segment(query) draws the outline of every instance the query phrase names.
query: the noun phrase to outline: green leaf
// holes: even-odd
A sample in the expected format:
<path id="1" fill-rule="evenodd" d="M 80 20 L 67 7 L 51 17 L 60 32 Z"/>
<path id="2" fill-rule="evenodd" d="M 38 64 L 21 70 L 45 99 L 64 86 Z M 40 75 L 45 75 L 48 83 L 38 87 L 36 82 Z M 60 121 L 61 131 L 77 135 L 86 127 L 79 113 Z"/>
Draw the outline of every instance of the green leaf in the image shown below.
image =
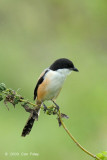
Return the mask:
<path id="1" fill-rule="evenodd" d="M 3 99 L 2 95 L 0 95 L 0 101 L 4 100 Z"/>
<path id="2" fill-rule="evenodd" d="M 98 153 L 97 156 L 98 157 L 102 160 L 107 160 L 107 151 L 103 151 L 102 153 Z"/>
<path id="3" fill-rule="evenodd" d="M 5 89 L 6 91 L 6 87 L 4 83 L 1 83 L 0 86 L 0 92 L 4 91 Z"/>
<path id="4" fill-rule="evenodd" d="M 9 89 L 9 93 L 14 96 L 16 94 L 14 90 L 10 88 Z"/>
<path id="5" fill-rule="evenodd" d="M 13 104 L 14 106 L 20 102 L 20 97 L 18 96 L 16 96 L 13 101 Z"/>
<path id="6" fill-rule="evenodd" d="M 54 106 L 52 106 L 48 108 L 47 109 L 46 113 L 49 115 L 52 115 L 53 113 L 53 115 L 57 113 L 55 110 Z"/>

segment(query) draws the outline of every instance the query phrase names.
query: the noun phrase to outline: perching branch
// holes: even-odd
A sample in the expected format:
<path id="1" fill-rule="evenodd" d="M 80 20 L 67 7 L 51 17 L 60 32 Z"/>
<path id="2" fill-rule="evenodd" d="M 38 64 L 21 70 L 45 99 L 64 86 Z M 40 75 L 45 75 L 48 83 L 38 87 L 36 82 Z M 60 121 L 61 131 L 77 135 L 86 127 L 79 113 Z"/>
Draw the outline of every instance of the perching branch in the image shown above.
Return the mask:
<path id="1" fill-rule="evenodd" d="M 36 106 L 37 108 L 36 104 L 33 104 L 33 103 L 29 101 L 24 99 L 23 97 L 13 90 L 9 88 L 10 89 L 6 88 L 6 87 L 4 83 L 1 83 L 0 86 L 0 101 L 4 100 L 4 103 L 8 109 L 9 110 L 7 103 L 10 103 L 15 107 L 16 104 L 20 103 L 23 108 L 24 108 L 26 112 L 32 113 L 35 109 Z M 87 154 L 92 157 L 96 160 L 107 160 L 107 152 L 105 151 L 101 153 L 100 153 L 97 155 L 95 155 L 91 153 L 81 146 L 77 141 L 72 135 L 65 125 L 62 119 L 62 118 L 66 118 L 67 120 L 68 116 L 60 112 L 60 108 L 59 111 L 57 110 L 55 106 L 51 106 L 46 108 L 48 109 L 45 111 L 46 114 L 51 115 L 56 115 L 57 117 L 57 119 L 60 127 L 62 124 L 62 126 L 67 133 L 70 137 L 77 145 L 77 146 Z M 41 106 L 41 109 L 44 110 L 44 108 L 45 107 Z"/>

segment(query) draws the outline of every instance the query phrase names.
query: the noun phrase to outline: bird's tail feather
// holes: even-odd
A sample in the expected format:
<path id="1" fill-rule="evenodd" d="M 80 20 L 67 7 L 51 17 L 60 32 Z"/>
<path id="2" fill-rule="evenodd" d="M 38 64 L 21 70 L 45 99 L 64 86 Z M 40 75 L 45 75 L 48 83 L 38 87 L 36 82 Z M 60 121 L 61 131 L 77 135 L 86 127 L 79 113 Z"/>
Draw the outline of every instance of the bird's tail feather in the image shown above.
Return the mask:
<path id="1" fill-rule="evenodd" d="M 39 107 L 38 109 L 34 110 L 33 113 L 32 112 L 28 120 L 27 121 L 27 122 L 22 132 L 22 135 L 20 135 L 24 137 L 29 134 L 33 126 L 35 120 L 38 120 L 38 117 L 40 109 Z"/>

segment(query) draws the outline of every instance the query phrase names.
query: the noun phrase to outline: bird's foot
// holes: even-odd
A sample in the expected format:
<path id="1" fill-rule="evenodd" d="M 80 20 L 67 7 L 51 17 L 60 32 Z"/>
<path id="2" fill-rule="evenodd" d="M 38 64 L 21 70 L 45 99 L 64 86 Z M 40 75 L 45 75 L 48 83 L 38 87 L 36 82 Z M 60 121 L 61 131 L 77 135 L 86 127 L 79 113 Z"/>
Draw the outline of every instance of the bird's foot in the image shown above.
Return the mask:
<path id="1" fill-rule="evenodd" d="M 43 108 L 44 114 L 46 112 L 48 108 L 47 107 L 43 102 L 43 104 L 44 110 Z"/>
<path id="2" fill-rule="evenodd" d="M 60 108 L 53 100 L 51 101 L 55 104 L 57 112 L 58 112 Z"/>

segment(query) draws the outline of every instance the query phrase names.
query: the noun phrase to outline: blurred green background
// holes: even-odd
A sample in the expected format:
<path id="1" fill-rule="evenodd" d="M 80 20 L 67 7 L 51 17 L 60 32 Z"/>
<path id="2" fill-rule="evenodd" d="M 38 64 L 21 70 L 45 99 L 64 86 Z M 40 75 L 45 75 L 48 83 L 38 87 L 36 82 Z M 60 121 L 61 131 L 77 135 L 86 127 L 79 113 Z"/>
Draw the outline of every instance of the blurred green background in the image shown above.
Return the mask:
<path id="1" fill-rule="evenodd" d="M 0 82 L 4 82 L 7 86 L 16 90 L 20 88 L 20 94 L 33 102 L 33 91 L 37 81 L 38 77 L 44 68 L 46 68 L 55 60 L 62 57 L 68 58 L 74 62 L 75 66 L 79 69 L 80 73 L 72 73 L 67 79 L 62 90 L 62 91 L 57 100 L 62 112 L 70 116 L 69 120 L 64 120 L 65 123 L 70 131 L 81 144 L 90 151 L 96 154 L 104 150 L 107 150 L 107 43 L 107 1 L 103 0 L 96 0 L 92 1 L 82 0 L 78 1 L 62 0 L 39 0 L 41 1 L 27 0 L 0 0 Z M 55 116 L 49 116 L 41 112 L 38 123 L 36 122 L 29 136 L 25 137 L 26 138 L 21 137 L 21 133 L 29 115 L 18 104 L 15 109 L 9 104 L 10 111 L 9 112 L 2 102 L 0 104 L 0 159 L 3 160 L 45 160 L 49 159 L 54 160 L 54 159 L 63 160 L 90 160 L 91 158 L 80 150 L 72 141 L 63 129 L 64 128 L 59 128 Z M 24 153 L 31 153 L 29 152 L 39 153 L 39 156 L 5 156 L 6 151 L 9 155 L 13 152 Z"/>

